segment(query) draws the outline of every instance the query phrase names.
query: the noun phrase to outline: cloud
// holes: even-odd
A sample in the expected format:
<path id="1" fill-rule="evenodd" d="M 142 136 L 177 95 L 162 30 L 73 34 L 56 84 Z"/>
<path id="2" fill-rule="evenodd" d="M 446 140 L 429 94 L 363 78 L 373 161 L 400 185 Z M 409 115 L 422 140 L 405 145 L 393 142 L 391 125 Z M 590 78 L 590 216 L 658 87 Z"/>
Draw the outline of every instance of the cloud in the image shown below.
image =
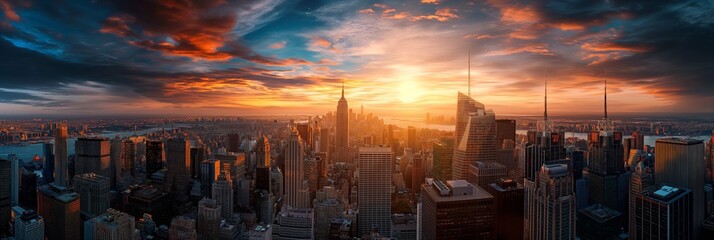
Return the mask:
<path id="1" fill-rule="evenodd" d="M 12 21 L 20 21 L 20 16 L 14 11 L 13 6 L 9 1 L 10 0 L 0 0 L 0 8 L 7 19 L 11 20 Z"/>
<path id="2" fill-rule="evenodd" d="M 459 18 L 459 16 L 454 12 L 458 12 L 457 11 L 456 9 L 446 8 L 442 8 L 437 10 L 434 14 L 418 16 L 411 17 L 410 20 L 414 21 L 425 20 L 435 20 L 441 22 L 447 21 L 452 19 Z"/>
<path id="3" fill-rule="evenodd" d="M 279 41 L 281 42 L 276 42 L 270 45 L 269 48 L 274 49 L 282 49 L 286 46 L 287 42 L 288 41 Z"/>
<path id="4" fill-rule="evenodd" d="M 424 4 L 439 4 L 440 0 L 421 0 L 421 3 Z"/>

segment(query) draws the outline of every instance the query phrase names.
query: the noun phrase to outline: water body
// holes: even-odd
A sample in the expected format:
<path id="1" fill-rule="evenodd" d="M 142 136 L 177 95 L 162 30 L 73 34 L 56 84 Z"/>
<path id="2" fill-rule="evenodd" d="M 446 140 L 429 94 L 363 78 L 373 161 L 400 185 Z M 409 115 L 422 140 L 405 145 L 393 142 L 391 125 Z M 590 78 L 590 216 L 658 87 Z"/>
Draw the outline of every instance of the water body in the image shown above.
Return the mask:
<path id="1" fill-rule="evenodd" d="M 34 144 L 4 145 L 0 147 L 0 157 L 7 157 L 8 154 L 16 154 L 18 158 L 27 161 L 31 160 L 35 155 L 40 155 L 38 156 L 43 157 L 42 143 L 36 143 Z M 109 138 L 114 138 L 115 136 L 126 137 L 134 135 L 135 133 L 134 131 L 121 131 L 117 132 L 107 131 L 97 135 L 99 136 Z M 144 135 L 165 129 L 173 129 L 169 126 L 164 127 L 158 127 L 150 128 L 142 130 L 137 130 L 136 133 L 137 135 Z M 68 148 L 69 154 L 74 154 L 74 147 L 76 138 L 68 138 Z M 174 128 L 179 127 L 186 128 L 191 126 L 189 125 L 175 125 Z"/>

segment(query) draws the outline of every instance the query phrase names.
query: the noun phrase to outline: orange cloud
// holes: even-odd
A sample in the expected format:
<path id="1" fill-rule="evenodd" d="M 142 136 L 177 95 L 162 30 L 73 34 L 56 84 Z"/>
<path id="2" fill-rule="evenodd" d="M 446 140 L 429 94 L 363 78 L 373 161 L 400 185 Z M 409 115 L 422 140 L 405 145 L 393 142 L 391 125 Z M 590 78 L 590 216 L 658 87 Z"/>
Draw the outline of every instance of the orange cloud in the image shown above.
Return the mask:
<path id="1" fill-rule="evenodd" d="M 288 41 L 280 41 L 282 42 L 277 42 L 270 45 L 269 48 L 274 49 L 281 49 L 285 47 L 287 42 Z"/>
<path id="2" fill-rule="evenodd" d="M 541 17 L 539 13 L 529 6 L 522 7 L 520 6 L 504 6 L 501 10 L 501 20 L 505 22 L 514 23 L 534 23 L 540 21 Z"/>
<path id="3" fill-rule="evenodd" d="M 123 17 L 115 16 L 111 16 L 104 21 L 104 23 L 100 29 L 100 33 L 113 34 L 123 37 L 140 37 L 132 31 L 128 25 L 128 22 L 133 22 L 133 18 L 129 16 L 121 16 Z"/>
<path id="4" fill-rule="evenodd" d="M 410 18 L 411 21 L 428 20 L 432 20 L 441 21 L 439 22 L 447 21 L 451 19 L 459 18 L 459 16 L 454 12 L 458 11 L 456 9 L 446 8 L 442 8 L 437 10 L 434 14 L 429 15 L 417 16 Z"/>
<path id="5" fill-rule="evenodd" d="M 507 48 L 486 53 L 487 56 L 500 56 L 516 54 L 521 53 L 530 53 L 549 56 L 556 55 L 550 51 L 547 44 L 543 43 L 537 43 L 535 44 L 530 44 L 522 46 L 516 47 Z"/>
<path id="6" fill-rule="evenodd" d="M 14 10 L 12 5 L 6 0 L 0 0 L 0 7 L 5 16 L 10 20 L 15 21 L 20 21 L 20 17 Z"/>
<path id="7" fill-rule="evenodd" d="M 421 3 L 426 4 L 439 4 L 440 1 L 438 0 L 421 0 Z"/>
<path id="8" fill-rule="evenodd" d="M 385 4 L 375 4 L 372 6 L 376 6 L 374 7 L 385 9 L 389 7 Z"/>
<path id="9" fill-rule="evenodd" d="M 327 39 L 322 37 L 313 37 L 311 38 L 312 42 L 311 44 L 314 46 L 332 50 L 335 51 L 339 51 L 333 45 L 333 43 Z"/>
<path id="10" fill-rule="evenodd" d="M 645 46 L 627 46 L 619 44 L 609 42 L 607 43 L 586 43 L 581 46 L 581 49 L 585 50 L 598 52 L 609 51 L 623 51 L 639 53 L 641 52 L 645 52 L 649 49 Z"/>
<path id="11" fill-rule="evenodd" d="M 469 34 L 464 36 L 464 39 L 474 39 L 478 40 L 487 39 L 492 39 L 498 37 L 498 36 L 491 35 L 487 34 Z"/>
<path id="12" fill-rule="evenodd" d="M 391 16 L 387 16 L 386 18 L 393 19 L 405 19 L 409 17 L 411 15 L 407 12 L 400 12 Z"/>
<path id="13" fill-rule="evenodd" d="M 363 9 L 358 11 L 359 13 L 368 14 L 373 14 L 374 12 L 374 10 L 370 8 L 366 8 L 368 9 Z"/>

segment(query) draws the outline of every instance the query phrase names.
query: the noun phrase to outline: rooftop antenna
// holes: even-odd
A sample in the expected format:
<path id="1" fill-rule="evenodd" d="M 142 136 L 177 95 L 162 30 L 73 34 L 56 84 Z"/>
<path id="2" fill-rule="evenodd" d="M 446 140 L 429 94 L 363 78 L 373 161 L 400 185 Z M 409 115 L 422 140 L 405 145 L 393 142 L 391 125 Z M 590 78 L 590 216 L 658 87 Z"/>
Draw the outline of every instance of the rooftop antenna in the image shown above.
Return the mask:
<path id="1" fill-rule="evenodd" d="M 598 126 L 600 133 L 601 136 L 610 136 L 613 134 L 614 130 L 614 126 L 612 122 L 609 118 L 608 116 L 607 105 L 607 86 L 606 73 L 606 69 L 603 69 L 603 73 L 604 93 L 604 118 L 600 121 L 598 121 Z"/>
<path id="2" fill-rule="evenodd" d="M 342 93 L 341 98 L 344 99 L 344 80 L 343 78 L 342 85 Z"/>
<path id="3" fill-rule="evenodd" d="M 468 95 L 470 98 L 471 94 L 471 78 L 470 71 L 471 63 L 470 65 L 471 53 L 470 49 L 469 47 L 468 54 Z"/>
<path id="4" fill-rule="evenodd" d="M 544 77 L 545 75 L 544 84 L 544 118 L 542 121 L 538 121 L 537 124 L 537 131 L 542 133 L 543 138 L 544 137 L 549 137 L 549 134 L 554 131 L 552 122 L 548 119 L 547 106 L 547 79 L 548 81 L 547 68 L 545 71 Z"/>

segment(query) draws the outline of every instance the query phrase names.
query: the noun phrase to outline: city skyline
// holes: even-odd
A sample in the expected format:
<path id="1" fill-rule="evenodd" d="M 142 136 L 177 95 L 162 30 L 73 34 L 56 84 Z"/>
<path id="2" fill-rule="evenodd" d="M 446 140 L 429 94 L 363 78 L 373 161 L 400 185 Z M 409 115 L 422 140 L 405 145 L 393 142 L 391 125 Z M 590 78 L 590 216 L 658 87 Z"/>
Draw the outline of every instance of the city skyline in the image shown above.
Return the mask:
<path id="1" fill-rule="evenodd" d="M 713 36 L 712 21 L 706 15 L 713 7 L 710 3 L 693 1 L 651 4 L 597 2 L 572 4 L 558 3 L 467 2 L 442 0 L 401 2 L 263 1 L 253 2 L 217 1 L 95 2 L 69 1 L 60 7 L 47 3 L 0 0 L 0 66 L 0 108 L 5 116 L 28 115 L 192 114 L 231 115 L 309 114 L 335 110 L 324 103 L 339 99 L 341 83 L 345 83 L 345 96 L 355 108 L 360 105 L 381 116 L 423 117 L 424 113 L 450 116 L 455 112 L 453 101 L 457 91 L 467 92 L 468 58 L 471 64 L 472 96 L 502 115 L 517 114 L 540 115 L 543 81 L 549 80 L 550 115 L 583 114 L 598 115 L 601 111 L 602 79 L 608 78 L 610 111 L 616 117 L 621 113 L 646 112 L 656 114 L 685 113 L 712 114 L 714 110 L 705 103 L 713 101 L 710 69 L 712 48 L 705 42 Z"/>

